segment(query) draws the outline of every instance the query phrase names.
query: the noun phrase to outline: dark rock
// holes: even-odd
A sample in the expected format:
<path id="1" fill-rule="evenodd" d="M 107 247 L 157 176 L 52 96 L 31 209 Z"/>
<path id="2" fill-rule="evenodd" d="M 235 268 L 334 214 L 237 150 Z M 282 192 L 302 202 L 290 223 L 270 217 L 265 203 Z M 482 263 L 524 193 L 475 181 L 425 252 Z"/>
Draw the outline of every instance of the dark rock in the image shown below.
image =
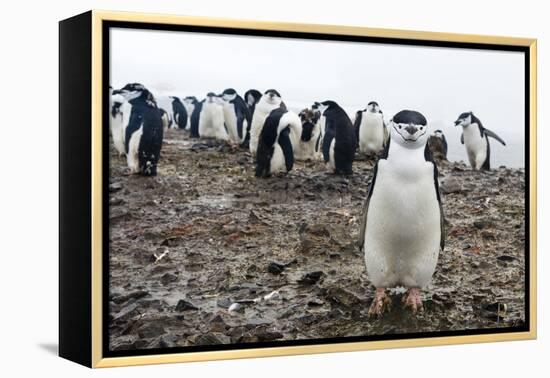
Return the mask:
<path id="1" fill-rule="evenodd" d="M 325 302 L 319 299 L 315 298 L 310 300 L 309 300 L 307 304 L 308 306 L 315 307 L 322 306 Z"/>
<path id="2" fill-rule="evenodd" d="M 157 324 L 153 323 L 152 324 L 148 324 L 142 327 L 138 330 L 138 334 L 140 338 L 150 338 L 157 337 L 166 333 L 165 329 L 161 326 Z"/>
<path id="3" fill-rule="evenodd" d="M 322 271 L 315 271 L 305 274 L 300 280 L 299 278 L 298 283 L 306 285 L 312 285 L 318 282 L 324 274 Z"/>
<path id="4" fill-rule="evenodd" d="M 229 344 L 231 341 L 230 337 L 218 332 L 214 332 L 212 333 L 204 334 L 197 337 L 195 341 L 196 346 L 197 345 L 212 345 Z"/>
<path id="5" fill-rule="evenodd" d="M 166 286 L 167 285 L 178 280 L 178 277 L 175 275 L 170 273 L 166 273 L 160 278 L 160 282 L 164 285 Z"/>
<path id="6" fill-rule="evenodd" d="M 217 306 L 221 308 L 225 308 L 226 309 L 230 307 L 233 302 L 228 298 L 222 298 L 217 301 Z"/>
<path id="7" fill-rule="evenodd" d="M 183 299 L 179 300 L 176 306 L 176 311 L 183 312 L 181 311 L 198 310 L 198 307 L 197 307 L 190 302 Z"/>
<path id="8" fill-rule="evenodd" d="M 125 308 L 117 314 L 114 316 L 113 323 L 123 323 L 137 316 L 141 315 L 140 311 L 138 309 L 136 303 Z"/>
<path id="9" fill-rule="evenodd" d="M 274 261 L 269 263 L 267 269 L 269 273 L 276 274 L 276 275 L 281 274 L 284 270 L 286 266 L 287 265 L 283 264 Z"/>
<path id="10" fill-rule="evenodd" d="M 112 298 L 111 301 L 116 304 L 120 304 L 125 302 L 131 299 L 133 299 L 137 300 L 149 295 L 149 291 L 143 291 L 139 290 L 141 291 L 136 291 L 128 294 L 126 295 L 117 296 Z"/>
<path id="11" fill-rule="evenodd" d="M 515 257 L 507 255 L 502 255 L 497 257 L 497 260 L 507 262 L 514 261 L 515 259 Z"/>
<path id="12" fill-rule="evenodd" d="M 453 178 L 449 178 L 447 179 L 441 183 L 440 188 L 442 193 L 444 194 L 448 194 L 460 192 L 462 189 L 459 182 L 455 179 Z"/>

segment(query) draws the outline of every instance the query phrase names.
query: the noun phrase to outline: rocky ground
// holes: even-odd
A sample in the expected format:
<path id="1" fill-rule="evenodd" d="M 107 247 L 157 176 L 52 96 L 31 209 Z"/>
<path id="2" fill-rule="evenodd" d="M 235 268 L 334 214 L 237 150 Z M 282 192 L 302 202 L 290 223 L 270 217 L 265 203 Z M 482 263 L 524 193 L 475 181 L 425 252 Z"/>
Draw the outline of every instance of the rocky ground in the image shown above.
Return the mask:
<path id="1" fill-rule="evenodd" d="M 414 315 L 400 306 L 401 292 L 394 292 L 391 312 L 380 318 L 369 318 L 367 312 L 375 290 L 367 279 L 363 257 L 356 245 L 361 210 L 372 168 L 372 161 L 356 161 L 353 176 L 345 177 L 328 174 L 321 162 L 297 163 L 288 176 L 265 179 L 254 178 L 251 155 L 242 150 L 231 150 L 229 146 L 188 139 L 182 131 L 170 130 L 165 136 L 158 176 L 154 178 L 128 175 L 124 159 L 111 152 L 110 212 L 110 280 L 109 313 L 110 349 L 114 350 L 304 339 L 521 326 L 525 318 L 524 299 L 524 205 L 525 175 L 523 169 L 499 168 L 487 173 L 475 172 L 460 163 L 440 163 L 439 170 L 447 223 L 446 249 L 440 256 L 433 282 L 423 293 L 425 312 Z"/>

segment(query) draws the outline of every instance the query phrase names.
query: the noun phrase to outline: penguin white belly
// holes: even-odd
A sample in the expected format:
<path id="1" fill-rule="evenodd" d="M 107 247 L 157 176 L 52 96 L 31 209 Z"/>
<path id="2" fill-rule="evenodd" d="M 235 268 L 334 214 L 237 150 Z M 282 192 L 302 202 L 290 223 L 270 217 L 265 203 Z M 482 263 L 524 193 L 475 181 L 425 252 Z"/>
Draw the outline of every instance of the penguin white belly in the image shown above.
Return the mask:
<path id="1" fill-rule="evenodd" d="M 111 115 L 110 124 L 111 132 L 113 140 L 114 145 L 119 154 L 119 156 L 124 155 L 125 151 L 124 143 L 123 122 L 123 116 L 121 113 L 117 113 L 114 118 Z"/>
<path id="2" fill-rule="evenodd" d="M 270 173 L 275 173 L 286 172 L 286 167 L 284 155 L 282 150 L 279 144 L 275 142 L 273 155 L 270 162 Z"/>
<path id="3" fill-rule="evenodd" d="M 331 142 L 329 150 L 329 165 L 332 170 L 336 169 L 335 163 L 334 152 L 335 143 L 336 139 L 334 137 L 333 140 Z"/>
<path id="4" fill-rule="evenodd" d="M 221 106 L 217 104 L 211 104 L 205 103 L 201 112 L 199 122 L 199 135 L 203 138 L 214 138 L 222 140 L 227 140 L 228 136 L 224 124 L 224 115 L 223 110 Z"/>
<path id="5" fill-rule="evenodd" d="M 279 105 L 274 105 L 265 103 L 261 101 L 257 104 L 252 118 L 250 130 L 250 137 L 249 148 L 252 155 L 255 156 L 256 154 L 259 141 L 259 137 L 263 127 L 266 119 L 271 111 L 279 107 Z"/>
<path id="6" fill-rule="evenodd" d="M 418 164 L 414 167 L 405 163 L 402 167 L 389 166 L 389 161 L 380 160 L 374 189 L 369 203 L 364 248 L 367 271 L 369 278 L 376 287 L 393 287 L 400 286 L 421 288 L 428 284 L 435 270 L 439 252 L 441 232 L 440 227 L 440 210 L 436 195 L 433 176 L 433 167 L 430 163 Z"/>
<path id="7" fill-rule="evenodd" d="M 485 138 L 481 136 L 478 126 L 473 124 L 463 128 L 464 142 L 470 164 L 475 170 L 480 170 L 487 157 L 487 142 Z"/>
<path id="8" fill-rule="evenodd" d="M 224 117 L 226 127 L 227 125 L 227 130 L 228 136 L 230 141 L 234 143 L 242 143 L 238 135 L 237 124 L 237 118 L 233 104 L 225 104 L 223 107 Z"/>
<path id="9" fill-rule="evenodd" d="M 299 147 L 295 153 L 296 160 L 313 160 L 317 158 L 316 144 L 320 134 L 320 129 L 319 124 L 315 124 L 311 137 L 309 141 L 303 141 L 300 139 L 299 143 Z"/>
<path id="10" fill-rule="evenodd" d="M 360 152 L 368 155 L 377 154 L 383 149 L 384 141 L 384 124 L 381 115 L 369 112 L 366 112 L 362 119 L 362 123 L 360 127 L 359 138 L 359 146 Z"/>
<path id="11" fill-rule="evenodd" d="M 141 125 L 139 129 L 134 132 L 131 136 L 129 142 L 127 158 L 127 163 L 131 173 L 139 173 L 139 146 L 142 134 L 143 134 L 143 125 Z"/>

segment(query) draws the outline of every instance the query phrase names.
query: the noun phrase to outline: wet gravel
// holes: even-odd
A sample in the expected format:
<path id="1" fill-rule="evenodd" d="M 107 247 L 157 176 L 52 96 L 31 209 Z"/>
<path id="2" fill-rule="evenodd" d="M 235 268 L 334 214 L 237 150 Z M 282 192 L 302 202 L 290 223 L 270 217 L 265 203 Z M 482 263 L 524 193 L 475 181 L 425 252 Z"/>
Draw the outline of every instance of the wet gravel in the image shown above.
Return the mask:
<path id="1" fill-rule="evenodd" d="M 214 142 L 188 139 L 185 132 L 170 129 L 165 136 L 158 176 L 152 178 L 127 174 L 125 160 L 111 150 L 110 213 L 110 246 L 109 343 L 111 351 L 150 348 L 289 340 L 521 326 L 524 322 L 525 174 L 523 169 L 498 168 L 490 172 L 474 172 L 461 163 L 439 163 L 440 179 L 447 222 L 446 249 L 440 255 L 433 281 L 423 292 L 424 312 L 415 315 L 401 307 L 401 290 L 394 290 L 391 311 L 380 318 L 368 318 L 367 311 L 375 291 L 367 279 L 363 257 L 356 246 L 359 230 L 360 214 L 374 163 L 364 160 L 354 162 L 354 175 L 346 177 L 329 174 L 321 162 L 298 162 L 288 175 L 264 179 L 255 179 L 252 159 L 246 151 Z"/>

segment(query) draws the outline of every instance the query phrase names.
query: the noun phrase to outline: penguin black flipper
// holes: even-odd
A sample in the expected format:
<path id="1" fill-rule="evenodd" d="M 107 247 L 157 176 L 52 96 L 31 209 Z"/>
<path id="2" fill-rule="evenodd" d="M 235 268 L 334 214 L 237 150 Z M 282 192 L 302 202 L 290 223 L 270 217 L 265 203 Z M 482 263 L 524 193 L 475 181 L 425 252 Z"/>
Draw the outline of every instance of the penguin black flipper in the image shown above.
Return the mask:
<path id="1" fill-rule="evenodd" d="M 376 163 L 373 169 L 373 173 L 372 177 L 371 182 L 368 189 L 367 197 L 364 204 L 362 212 L 362 219 L 360 228 L 359 241 L 359 246 L 360 250 L 363 250 L 364 242 L 366 231 L 367 217 L 369 204 L 373 193 L 374 187 L 376 180 L 378 169 L 378 164 L 381 159 L 386 160 L 388 156 L 390 143 L 391 141 L 390 139 L 380 154 L 379 158 Z"/>
<path id="2" fill-rule="evenodd" d="M 323 156 L 325 163 L 328 163 L 330 160 L 330 148 L 332 141 L 334 138 L 334 134 L 332 130 L 326 128 L 326 132 L 323 138 L 322 150 Z"/>
<path id="3" fill-rule="evenodd" d="M 484 162 L 481 167 L 481 170 L 484 170 L 489 171 L 490 169 L 490 144 L 487 136 L 485 136 L 487 148 L 486 146 L 486 158 Z"/>
<path id="4" fill-rule="evenodd" d="M 506 146 L 506 143 L 495 133 L 488 129 L 484 128 L 483 131 L 485 135 L 494 139 L 501 143 L 502 145 Z"/>
<path id="5" fill-rule="evenodd" d="M 286 170 L 289 171 L 293 168 L 294 160 L 293 150 L 290 138 L 290 130 L 287 126 L 285 129 L 281 131 L 278 138 L 278 142 L 282 150 L 285 160 Z"/>
<path id="6" fill-rule="evenodd" d="M 431 150 L 426 142 L 426 145 L 424 151 L 424 156 L 426 161 L 433 164 L 433 168 L 434 184 L 436 196 L 439 205 L 440 215 L 440 247 L 443 252 L 445 243 L 445 226 L 444 228 L 445 221 L 440 192 L 439 185 L 438 177 L 439 175 L 437 165 L 434 160 Z"/>
<path id="7" fill-rule="evenodd" d="M 239 139 L 243 141 L 243 134 L 246 130 L 243 130 L 243 126 L 245 119 L 247 122 L 247 131 L 251 122 L 250 111 L 244 100 L 239 96 L 237 96 L 230 102 L 234 104 L 235 112 L 237 120 L 237 131 Z"/>
<path id="8" fill-rule="evenodd" d="M 192 113 L 190 121 L 191 121 L 190 130 L 190 137 L 193 138 L 200 138 L 199 131 L 198 132 L 199 126 L 200 114 L 202 110 L 203 101 L 200 102 L 196 101 L 194 103 L 194 109 Z"/>
<path id="9" fill-rule="evenodd" d="M 464 145 L 464 135 L 462 132 L 461 137 L 460 139 L 462 145 L 463 143 Z"/>
<path id="10" fill-rule="evenodd" d="M 125 152 L 129 154 L 129 145 L 132 134 L 139 129 L 142 125 L 142 116 L 139 112 L 134 109 L 132 109 L 129 120 L 128 124 L 125 130 Z"/>

